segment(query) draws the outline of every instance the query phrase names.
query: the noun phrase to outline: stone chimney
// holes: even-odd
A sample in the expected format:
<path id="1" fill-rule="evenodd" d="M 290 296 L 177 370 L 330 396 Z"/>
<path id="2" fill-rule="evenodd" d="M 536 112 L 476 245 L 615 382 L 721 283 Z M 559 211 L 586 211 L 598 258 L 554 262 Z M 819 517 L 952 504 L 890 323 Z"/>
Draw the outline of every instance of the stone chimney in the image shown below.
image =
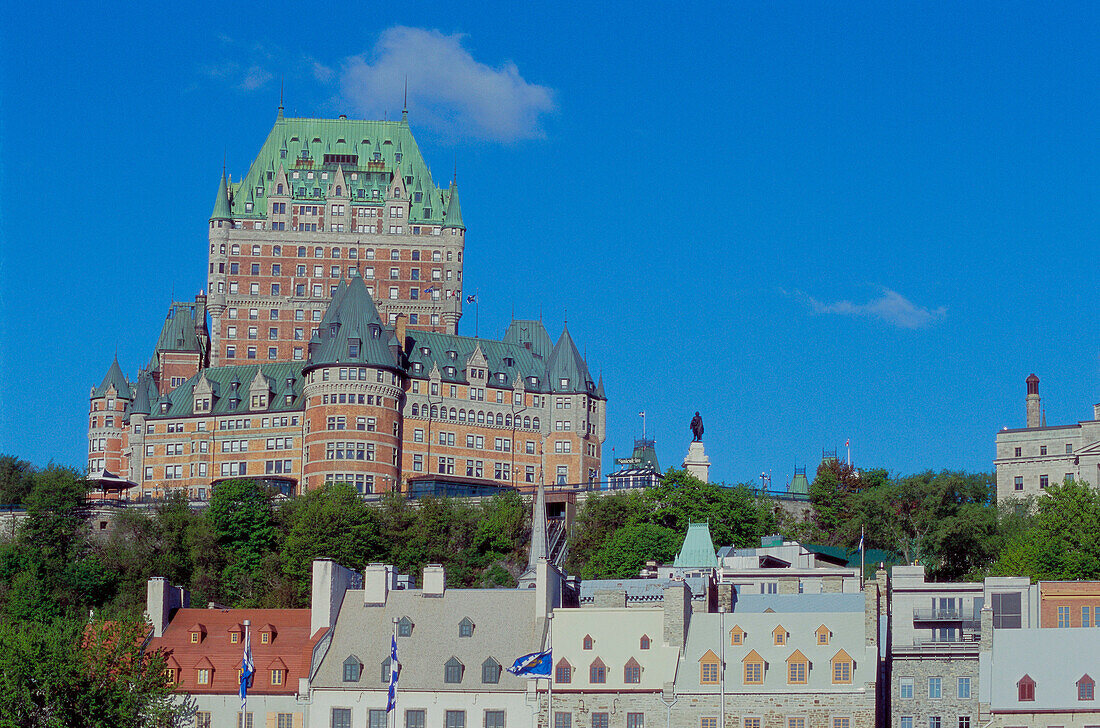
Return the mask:
<path id="1" fill-rule="evenodd" d="M 1094 404 L 1094 420 L 1100 421 L 1100 403 L 1096 403 L 1098 404 Z"/>
<path id="2" fill-rule="evenodd" d="M 691 595 L 686 585 L 682 583 L 665 588 L 663 599 L 663 630 L 664 642 L 672 647 L 684 647 L 688 626 L 692 614 Z"/>
<path id="3" fill-rule="evenodd" d="M 1039 379 L 1033 372 L 1026 380 L 1027 397 L 1026 398 L 1026 428 L 1036 428 L 1042 426 L 1042 417 L 1041 402 L 1039 392 Z"/>
<path id="4" fill-rule="evenodd" d="M 717 594 L 717 605 L 720 611 L 728 613 L 733 611 L 733 601 L 734 585 L 730 583 L 719 583 L 716 588 Z"/>
<path id="5" fill-rule="evenodd" d="M 165 577 L 151 577 L 147 583 L 147 604 L 145 612 L 146 618 L 152 623 L 154 637 L 161 637 L 170 620 L 173 611 L 180 608 L 188 608 L 190 604 L 190 596 L 188 590 L 180 587 L 170 585 Z"/>
<path id="6" fill-rule="evenodd" d="M 593 606 L 599 608 L 626 608 L 626 590 L 601 590 L 594 593 L 594 602 Z"/>
<path id="7" fill-rule="evenodd" d="M 446 580 L 444 566 L 437 564 L 429 564 L 424 567 L 422 581 L 422 594 L 425 597 L 440 598 L 444 597 Z"/>
<path id="8" fill-rule="evenodd" d="M 387 601 L 393 567 L 387 564 L 373 563 L 366 567 L 364 575 L 364 606 L 384 606 Z"/>
<path id="9" fill-rule="evenodd" d="M 407 317 L 404 313 L 397 314 L 395 325 L 395 338 L 402 351 L 405 349 L 406 335 Z"/>

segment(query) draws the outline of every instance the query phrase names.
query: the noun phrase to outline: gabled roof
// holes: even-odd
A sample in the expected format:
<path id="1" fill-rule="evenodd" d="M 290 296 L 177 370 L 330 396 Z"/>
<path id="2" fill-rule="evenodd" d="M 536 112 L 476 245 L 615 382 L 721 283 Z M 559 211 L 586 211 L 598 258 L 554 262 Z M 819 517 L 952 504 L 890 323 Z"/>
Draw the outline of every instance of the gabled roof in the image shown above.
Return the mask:
<path id="1" fill-rule="evenodd" d="M 702 656 L 699 660 L 699 662 L 715 662 L 719 661 L 718 656 L 712 650 L 708 649 Z"/>
<path id="2" fill-rule="evenodd" d="M 119 364 L 116 356 L 113 361 L 100 385 L 95 390 L 93 396 L 97 398 L 106 396 L 108 388 L 113 384 L 119 398 L 131 399 L 133 395 L 131 388 L 124 375 Z"/>
<path id="3" fill-rule="evenodd" d="M 577 348 L 565 326 L 560 337 L 551 354 L 548 363 L 551 392 L 590 392 L 595 394 L 596 388 L 583 357 Z M 567 385 L 563 387 L 562 380 L 567 380 Z"/>
<path id="4" fill-rule="evenodd" d="M 553 349 L 553 343 L 542 322 L 534 320 L 512 320 L 502 339 L 505 343 L 516 344 L 529 350 L 535 355 L 547 360 Z"/>
<path id="5" fill-rule="evenodd" d="M 279 384 L 280 389 L 284 387 L 286 380 L 293 379 L 294 399 L 288 404 L 283 397 L 272 397 L 263 412 L 287 412 L 303 410 L 302 389 L 302 368 L 305 362 L 266 362 L 262 364 L 236 365 L 205 368 L 161 399 L 169 404 L 167 413 L 162 413 L 158 405 L 150 415 L 151 419 L 187 416 L 193 414 L 194 401 L 193 388 L 203 376 L 211 383 L 214 391 L 221 394 L 211 404 L 210 414 L 216 415 L 257 413 L 249 410 L 248 391 L 244 383 L 254 379 L 259 368 L 269 380 Z M 231 385 L 233 380 L 239 383 L 235 390 Z M 239 400 L 233 408 L 234 400 Z"/>
<path id="6" fill-rule="evenodd" d="M 688 531 L 682 546 L 674 561 L 674 566 L 678 568 L 692 569 L 701 568 L 718 568 L 718 563 L 709 528 L 709 523 L 696 523 L 688 525 Z"/>
<path id="7" fill-rule="evenodd" d="M 376 307 L 361 277 L 355 276 L 349 282 L 341 281 L 309 346 L 310 354 L 307 368 L 327 364 L 360 364 L 400 370 L 400 362 L 388 343 L 393 333 L 384 327 Z M 358 346 L 351 346 L 354 341 Z"/>
<path id="8" fill-rule="evenodd" d="M 181 302 L 173 302 L 170 306 L 157 341 L 153 357 L 148 367 L 151 372 L 159 369 L 159 359 L 158 354 L 162 351 L 203 353 L 203 347 L 196 333 L 196 324 L 197 308 L 195 303 Z M 205 327 L 205 312 L 202 312 L 204 320 L 198 323 L 199 328 Z"/>

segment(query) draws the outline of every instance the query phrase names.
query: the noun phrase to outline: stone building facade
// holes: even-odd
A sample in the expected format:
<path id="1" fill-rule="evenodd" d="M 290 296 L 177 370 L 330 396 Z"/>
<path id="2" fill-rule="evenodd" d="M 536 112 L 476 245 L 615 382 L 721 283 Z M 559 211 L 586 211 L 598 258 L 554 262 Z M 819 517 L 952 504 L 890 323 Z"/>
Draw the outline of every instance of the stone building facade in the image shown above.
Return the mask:
<path id="1" fill-rule="evenodd" d="M 1047 487 L 1071 478 L 1095 486 L 1100 485 L 1100 404 L 1093 405 L 1093 418 L 1075 424 L 1046 426 L 1039 393 L 1039 379 L 1033 373 L 1027 378 L 1026 417 L 1026 428 L 1006 428 L 997 433 L 995 466 L 998 500 L 1041 495 Z"/>

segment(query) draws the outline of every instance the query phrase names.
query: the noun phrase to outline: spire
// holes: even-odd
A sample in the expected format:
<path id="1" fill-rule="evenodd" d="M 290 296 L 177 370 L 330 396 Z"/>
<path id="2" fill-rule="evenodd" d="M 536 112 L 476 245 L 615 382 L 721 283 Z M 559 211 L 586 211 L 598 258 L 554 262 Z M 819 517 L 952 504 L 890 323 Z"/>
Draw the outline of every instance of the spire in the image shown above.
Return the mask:
<path id="1" fill-rule="evenodd" d="M 215 203 L 210 220 L 228 220 L 232 218 L 231 205 L 229 198 L 229 188 L 225 170 L 223 165 L 223 173 L 221 177 Z"/>
<path id="2" fill-rule="evenodd" d="M 444 220 L 444 227 L 465 229 L 461 213 L 457 184 L 457 182 L 453 182 L 451 188 L 445 215 Z"/>
<path id="3" fill-rule="evenodd" d="M 284 87 L 285 79 L 281 77 L 280 84 L 280 97 L 277 115 L 277 121 L 283 119 L 284 113 Z"/>
<path id="4" fill-rule="evenodd" d="M 545 484 L 540 480 L 536 496 L 533 501 L 531 542 L 527 567 L 519 580 L 521 586 L 525 583 L 533 583 L 536 576 L 539 560 L 548 560 L 549 556 L 546 511 Z"/>
<path id="5" fill-rule="evenodd" d="M 407 98 L 408 84 L 407 73 L 405 77 L 404 89 L 403 106 L 402 117 L 401 121 L 407 124 L 408 118 Z"/>
<path id="6" fill-rule="evenodd" d="M 98 388 L 96 388 L 94 397 L 105 397 L 109 386 L 113 385 L 119 398 L 132 399 L 132 393 L 131 388 L 124 375 L 118 362 L 116 355 L 107 373 Z"/>

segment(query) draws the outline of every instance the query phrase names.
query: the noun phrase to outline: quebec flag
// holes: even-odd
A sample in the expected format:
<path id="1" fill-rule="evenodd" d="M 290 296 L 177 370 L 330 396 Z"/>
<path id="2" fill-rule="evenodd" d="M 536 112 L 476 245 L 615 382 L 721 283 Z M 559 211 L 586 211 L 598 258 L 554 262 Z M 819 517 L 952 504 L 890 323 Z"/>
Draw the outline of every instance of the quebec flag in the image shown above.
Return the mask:
<path id="1" fill-rule="evenodd" d="M 387 713 L 393 711 L 396 706 L 396 696 L 398 684 L 399 668 L 399 664 L 397 656 L 397 650 L 396 635 L 392 638 L 390 664 L 391 671 L 388 690 L 387 703 Z"/>
<path id="2" fill-rule="evenodd" d="M 250 633 L 246 631 L 245 636 L 240 678 L 239 695 L 242 707 L 242 711 L 245 710 L 247 695 L 247 689 L 251 684 L 254 671 L 254 667 L 250 643 Z"/>
<path id="3" fill-rule="evenodd" d="M 511 673 L 518 676 L 527 675 L 535 677 L 547 677 L 551 675 L 551 649 L 546 651 L 527 654 L 516 659 L 512 666 L 506 669 Z"/>

